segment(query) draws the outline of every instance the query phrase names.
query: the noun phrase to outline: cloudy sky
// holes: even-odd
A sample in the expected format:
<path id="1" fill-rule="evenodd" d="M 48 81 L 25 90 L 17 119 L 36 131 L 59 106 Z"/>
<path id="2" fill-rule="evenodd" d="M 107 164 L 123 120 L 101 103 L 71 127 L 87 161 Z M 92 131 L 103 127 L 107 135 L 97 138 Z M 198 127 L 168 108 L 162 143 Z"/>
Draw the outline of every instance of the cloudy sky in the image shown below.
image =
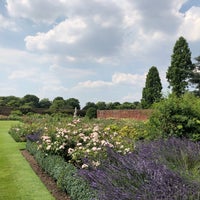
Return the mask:
<path id="1" fill-rule="evenodd" d="M 140 101 L 143 87 L 144 87 L 147 74 L 151 66 L 156 66 L 159 72 L 162 82 L 163 88 L 163 92 L 166 93 L 168 84 L 165 78 L 167 69 L 170 64 L 173 47 L 177 39 L 181 36 L 185 37 L 192 53 L 192 58 L 196 57 L 200 55 L 200 0 L 99 0 L 16 0 L 0 0 L 0 96 L 6 96 L 11 95 L 22 97 L 27 94 L 33 94 L 41 98 L 48 98 L 52 101 L 56 96 L 61 96 L 65 99 L 72 98 L 78 98 L 82 107 L 87 102 L 96 102 L 100 101 L 111 102 L 129 102 Z"/>

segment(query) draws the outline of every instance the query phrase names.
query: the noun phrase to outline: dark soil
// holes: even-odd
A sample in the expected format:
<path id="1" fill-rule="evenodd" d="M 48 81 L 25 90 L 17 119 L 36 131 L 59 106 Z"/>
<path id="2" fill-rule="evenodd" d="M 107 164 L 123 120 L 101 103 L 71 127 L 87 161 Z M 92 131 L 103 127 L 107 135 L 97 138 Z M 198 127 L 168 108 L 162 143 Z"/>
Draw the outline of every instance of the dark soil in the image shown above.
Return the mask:
<path id="1" fill-rule="evenodd" d="M 49 191 L 54 197 L 57 200 L 70 200 L 69 196 L 64 192 L 60 190 L 57 186 L 56 182 L 45 172 L 42 169 L 38 164 L 32 155 L 26 150 L 22 150 L 21 152 L 22 154 L 26 159 L 27 160 L 34 171 L 44 184 Z"/>

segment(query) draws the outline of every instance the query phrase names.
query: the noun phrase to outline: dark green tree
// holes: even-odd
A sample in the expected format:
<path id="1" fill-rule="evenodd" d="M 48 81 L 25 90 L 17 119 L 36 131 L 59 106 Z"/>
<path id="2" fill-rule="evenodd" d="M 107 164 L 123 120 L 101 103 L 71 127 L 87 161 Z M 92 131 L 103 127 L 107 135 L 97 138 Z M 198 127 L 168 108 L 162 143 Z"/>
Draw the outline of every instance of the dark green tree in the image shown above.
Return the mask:
<path id="1" fill-rule="evenodd" d="M 84 105 L 83 110 L 87 111 L 88 109 L 92 107 L 96 109 L 97 109 L 97 105 L 93 102 L 87 102 L 85 106 Z"/>
<path id="2" fill-rule="evenodd" d="M 48 98 L 44 98 L 40 100 L 39 103 L 39 107 L 42 108 L 49 108 L 51 105 L 51 103 L 49 99 Z"/>
<path id="3" fill-rule="evenodd" d="M 32 107 L 38 107 L 39 103 L 39 98 L 37 96 L 30 94 L 25 95 L 22 99 L 23 106 L 24 105 Z"/>
<path id="4" fill-rule="evenodd" d="M 156 67 L 154 66 L 152 66 L 149 71 L 147 75 L 146 80 L 145 87 L 143 89 L 142 94 L 142 98 L 141 103 L 143 108 L 148 108 L 155 102 L 159 101 L 161 99 L 162 95 L 161 90 L 162 92 L 162 87 L 161 80 L 159 76 L 159 73 Z"/>
<path id="5" fill-rule="evenodd" d="M 4 101 L 6 105 L 6 106 L 16 108 L 14 107 L 19 107 L 21 104 L 21 99 L 18 97 L 12 96 L 9 96 L 5 97 Z"/>
<path id="6" fill-rule="evenodd" d="M 200 56 L 199 56 L 195 58 L 196 62 L 194 65 L 194 68 L 191 79 L 190 80 L 191 84 L 193 84 L 195 88 L 194 93 L 196 96 L 200 97 Z"/>
<path id="7" fill-rule="evenodd" d="M 133 103 L 129 102 L 123 102 L 119 107 L 119 109 L 135 109 L 135 105 Z"/>
<path id="8" fill-rule="evenodd" d="M 97 109 L 100 110 L 106 110 L 106 103 L 102 101 L 100 101 L 96 103 Z"/>
<path id="9" fill-rule="evenodd" d="M 87 109 L 86 113 L 86 117 L 88 117 L 90 119 L 98 117 L 97 116 L 97 109 L 93 107 L 89 107 L 91 108 Z"/>
<path id="10" fill-rule="evenodd" d="M 119 108 L 121 104 L 120 102 L 109 102 L 108 104 L 107 102 L 106 108 L 107 106 L 107 110 L 119 109 Z"/>
<path id="11" fill-rule="evenodd" d="M 66 100 L 65 99 L 66 108 L 71 109 L 76 109 L 74 108 L 80 109 L 80 103 L 78 99 L 74 98 L 70 98 Z"/>
<path id="12" fill-rule="evenodd" d="M 191 52 L 189 48 L 188 44 L 185 38 L 181 36 L 176 42 L 175 45 L 173 49 L 173 53 L 171 57 L 171 66 L 169 66 L 166 76 L 167 79 L 169 83 L 169 87 L 172 88 L 172 93 L 173 93 L 178 96 L 179 96 L 185 93 L 188 86 L 189 81 L 188 81 L 191 76 L 194 66 L 192 63 L 191 58 Z"/>
<path id="13" fill-rule="evenodd" d="M 57 100 L 53 100 L 53 102 L 51 106 L 50 105 L 50 109 L 52 112 L 63 111 L 61 110 L 65 109 L 65 100 L 59 99 L 55 99 Z"/>
<path id="14" fill-rule="evenodd" d="M 64 102 L 64 98 L 59 96 L 58 96 L 54 98 L 53 101 L 53 102 L 57 100 L 63 100 Z"/>

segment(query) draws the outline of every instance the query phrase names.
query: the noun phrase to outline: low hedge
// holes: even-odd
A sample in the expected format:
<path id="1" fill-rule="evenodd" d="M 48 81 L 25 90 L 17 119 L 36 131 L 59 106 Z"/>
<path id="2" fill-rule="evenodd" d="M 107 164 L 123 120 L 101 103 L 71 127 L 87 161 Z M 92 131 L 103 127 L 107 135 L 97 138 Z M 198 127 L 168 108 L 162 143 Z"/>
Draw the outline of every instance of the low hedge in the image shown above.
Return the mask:
<path id="1" fill-rule="evenodd" d="M 52 177 L 56 180 L 58 187 L 69 194 L 71 199 L 74 200 L 92 200 L 97 199 L 95 193 L 90 187 L 87 182 L 77 175 L 77 170 L 75 166 L 69 163 L 65 162 L 63 158 L 57 155 L 48 155 L 43 152 L 39 150 L 37 150 L 37 144 L 28 140 L 26 144 L 26 149 L 34 156 L 38 163 L 43 169 L 46 172 Z"/>

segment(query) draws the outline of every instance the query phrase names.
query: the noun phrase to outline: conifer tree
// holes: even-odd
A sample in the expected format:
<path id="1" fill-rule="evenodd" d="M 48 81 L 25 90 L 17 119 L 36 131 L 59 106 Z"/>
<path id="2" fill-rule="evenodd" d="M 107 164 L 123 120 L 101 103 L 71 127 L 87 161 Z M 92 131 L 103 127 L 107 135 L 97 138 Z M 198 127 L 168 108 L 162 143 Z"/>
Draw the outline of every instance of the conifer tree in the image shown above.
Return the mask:
<path id="1" fill-rule="evenodd" d="M 162 87 L 161 80 L 159 76 L 159 73 L 156 67 L 154 66 L 152 66 L 149 71 L 147 75 L 146 80 L 145 87 L 143 89 L 142 94 L 142 98 L 141 103 L 143 108 L 148 108 L 155 102 L 159 101 L 161 99 L 162 95 L 161 90 L 162 92 Z"/>
<path id="2" fill-rule="evenodd" d="M 171 57 L 171 66 L 169 66 L 166 76 L 168 80 L 169 84 L 169 87 L 172 88 L 172 93 L 177 94 L 175 95 L 179 96 L 185 93 L 189 83 L 189 79 L 194 68 L 194 65 L 192 64 L 191 57 L 191 53 L 187 42 L 185 38 L 181 36 L 176 42 L 174 47 L 173 49 L 173 53 Z"/>
<path id="3" fill-rule="evenodd" d="M 195 86 L 194 94 L 199 97 L 200 97 L 200 56 L 199 56 L 195 58 L 196 62 L 194 65 L 194 69 L 191 77 L 190 82 L 191 83 Z"/>

